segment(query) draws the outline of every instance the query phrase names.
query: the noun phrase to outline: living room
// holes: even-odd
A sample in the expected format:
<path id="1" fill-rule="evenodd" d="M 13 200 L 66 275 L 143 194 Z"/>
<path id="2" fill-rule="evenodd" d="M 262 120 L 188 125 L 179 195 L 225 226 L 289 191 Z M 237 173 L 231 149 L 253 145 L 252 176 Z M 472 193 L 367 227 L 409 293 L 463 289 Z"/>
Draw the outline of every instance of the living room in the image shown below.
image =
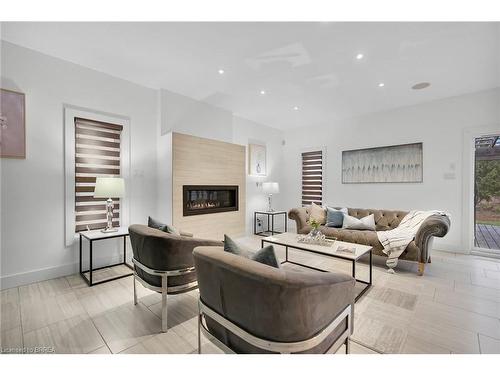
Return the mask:
<path id="1" fill-rule="evenodd" d="M 1 353 L 15 354 L 135 354 L 310 353 L 363 358 L 371 354 L 418 354 L 500 354 L 500 24 L 496 22 L 415 22 L 353 22 L 292 19 L 269 22 L 113 22 L 42 22 L 1 21 L 1 157 Z"/>

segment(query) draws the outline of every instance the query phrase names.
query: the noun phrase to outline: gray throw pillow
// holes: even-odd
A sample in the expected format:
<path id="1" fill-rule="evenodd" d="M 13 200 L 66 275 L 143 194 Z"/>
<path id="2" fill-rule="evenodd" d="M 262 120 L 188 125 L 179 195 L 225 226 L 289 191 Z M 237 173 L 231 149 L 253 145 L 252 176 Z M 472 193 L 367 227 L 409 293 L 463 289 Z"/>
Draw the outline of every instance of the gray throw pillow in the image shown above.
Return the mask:
<path id="1" fill-rule="evenodd" d="M 250 259 L 254 260 L 260 263 L 265 264 L 279 269 L 279 263 L 277 259 L 272 245 L 267 246 L 261 249 L 256 252 L 254 252 L 239 245 L 233 240 L 229 236 L 225 235 L 224 238 L 224 251 L 225 251 Z"/>
<path id="2" fill-rule="evenodd" d="M 348 214 L 348 209 L 346 208 L 336 209 L 331 207 L 327 207 L 327 215 L 326 226 L 330 227 L 341 228 L 343 224 L 344 216 L 344 214 Z"/>
<path id="3" fill-rule="evenodd" d="M 153 229 L 158 229 L 167 233 L 168 233 L 181 236 L 180 235 L 180 233 L 178 229 L 173 226 L 166 224 L 160 222 L 154 219 L 149 216 L 148 219 L 148 227 L 155 228 Z"/>
<path id="4" fill-rule="evenodd" d="M 179 230 L 175 227 L 167 224 L 165 226 L 160 229 L 163 231 L 172 234 L 180 236 L 181 235 Z"/>
<path id="5" fill-rule="evenodd" d="M 343 228 L 348 229 L 365 230 L 376 231 L 376 228 L 374 218 L 374 214 L 369 215 L 360 219 L 355 217 L 344 214 Z"/>
<path id="6" fill-rule="evenodd" d="M 155 228 L 155 229 L 159 229 L 164 226 L 165 226 L 165 224 L 160 222 L 159 221 L 152 218 L 153 217 L 148 216 L 148 227 Z"/>

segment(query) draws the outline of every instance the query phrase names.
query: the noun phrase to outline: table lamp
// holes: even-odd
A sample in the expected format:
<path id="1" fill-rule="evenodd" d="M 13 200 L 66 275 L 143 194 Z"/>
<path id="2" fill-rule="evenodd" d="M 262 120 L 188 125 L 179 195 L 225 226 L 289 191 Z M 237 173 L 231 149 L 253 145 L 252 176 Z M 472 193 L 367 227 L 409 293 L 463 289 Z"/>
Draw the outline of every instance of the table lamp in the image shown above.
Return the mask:
<path id="1" fill-rule="evenodd" d="M 263 191 L 268 194 L 268 212 L 274 212 L 274 210 L 272 207 L 272 195 L 275 194 L 279 193 L 279 183 L 275 182 L 264 182 L 263 184 L 262 182 Z"/>
<path id="2" fill-rule="evenodd" d="M 124 179 L 119 177 L 97 177 L 96 182 L 94 194 L 94 198 L 107 198 L 106 204 L 107 218 L 107 224 L 106 228 L 101 230 L 104 233 L 117 231 L 119 229 L 113 228 L 112 224 L 113 214 L 114 205 L 113 204 L 112 198 L 122 198 L 125 192 L 124 183 Z"/>

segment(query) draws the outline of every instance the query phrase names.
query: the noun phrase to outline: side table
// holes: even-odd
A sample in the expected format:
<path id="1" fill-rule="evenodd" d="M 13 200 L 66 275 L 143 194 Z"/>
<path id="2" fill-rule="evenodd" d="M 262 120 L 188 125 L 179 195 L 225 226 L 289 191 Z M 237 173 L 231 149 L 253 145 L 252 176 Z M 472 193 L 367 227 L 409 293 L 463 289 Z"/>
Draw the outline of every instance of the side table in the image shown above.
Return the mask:
<path id="1" fill-rule="evenodd" d="M 275 216 L 279 216 L 283 215 L 284 219 L 284 232 L 287 232 L 287 211 L 254 211 L 254 235 L 266 236 L 283 233 L 275 230 Z M 257 231 L 257 219 L 259 215 L 263 216 L 267 216 L 267 229 L 265 230 Z"/>
<path id="2" fill-rule="evenodd" d="M 109 278 L 95 282 L 93 280 L 93 272 L 102 269 L 122 265 L 124 265 L 133 270 L 133 266 L 126 262 L 126 240 L 129 235 L 128 228 L 121 227 L 115 232 L 104 233 L 100 230 L 85 231 L 79 232 L 79 270 L 80 274 L 90 287 L 103 283 L 133 275 L 133 272 Z M 123 236 L 123 262 L 118 263 L 97 268 L 93 268 L 93 242 L 107 239 L 118 238 Z M 89 243 L 89 270 L 82 270 L 82 244 L 84 237 Z M 87 277 L 86 272 L 90 275 Z"/>

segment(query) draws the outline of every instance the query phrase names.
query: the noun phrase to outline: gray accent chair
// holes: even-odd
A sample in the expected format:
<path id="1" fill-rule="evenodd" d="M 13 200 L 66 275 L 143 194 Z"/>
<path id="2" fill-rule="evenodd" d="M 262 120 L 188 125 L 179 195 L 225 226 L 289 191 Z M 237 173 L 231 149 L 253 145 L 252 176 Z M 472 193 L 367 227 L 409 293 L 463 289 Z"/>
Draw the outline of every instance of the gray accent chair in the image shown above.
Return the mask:
<path id="1" fill-rule="evenodd" d="M 192 251 L 197 246 L 221 246 L 223 242 L 217 241 L 193 238 L 191 234 L 182 232 L 180 236 L 168 233 L 143 225 L 134 224 L 129 227 L 129 233 L 133 252 L 134 274 L 134 304 L 137 304 L 136 281 L 140 282 L 144 287 L 162 294 L 162 331 L 167 332 L 167 295 L 187 292 L 197 288 L 197 280 Z"/>
<path id="2" fill-rule="evenodd" d="M 448 233 L 450 226 L 450 221 L 448 217 L 439 215 L 431 215 L 422 224 L 417 233 L 414 240 L 410 243 L 401 255 L 399 259 L 419 262 L 418 271 L 419 276 L 423 275 L 426 263 L 431 263 L 430 253 L 434 237 L 443 237 Z M 318 229 L 327 236 L 335 237 L 339 240 L 352 243 L 373 246 L 373 255 L 387 257 L 383 250 L 383 246 L 379 241 L 376 232 L 365 230 L 356 230 L 328 227 L 322 224 Z M 371 209 L 348 208 L 348 214 L 359 219 L 368 215 L 374 214 L 374 217 L 377 231 L 383 231 L 396 228 L 408 213 L 407 211 Z M 288 214 L 288 218 L 296 222 L 297 233 L 302 234 L 306 234 L 310 232 L 312 228 L 308 223 L 309 215 L 309 206 L 291 209 Z"/>
<path id="3" fill-rule="evenodd" d="M 199 286 L 198 352 L 201 353 L 201 332 L 226 353 L 320 353 L 335 352 L 342 344 L 346 343 L 346 352 L 349 353 L 349 337 L 352 331 L 355 280 L 346 274 L 271 267 L 247 258 L 223 251 L 222 247 L 198 247 L 193 251 Z"/>

